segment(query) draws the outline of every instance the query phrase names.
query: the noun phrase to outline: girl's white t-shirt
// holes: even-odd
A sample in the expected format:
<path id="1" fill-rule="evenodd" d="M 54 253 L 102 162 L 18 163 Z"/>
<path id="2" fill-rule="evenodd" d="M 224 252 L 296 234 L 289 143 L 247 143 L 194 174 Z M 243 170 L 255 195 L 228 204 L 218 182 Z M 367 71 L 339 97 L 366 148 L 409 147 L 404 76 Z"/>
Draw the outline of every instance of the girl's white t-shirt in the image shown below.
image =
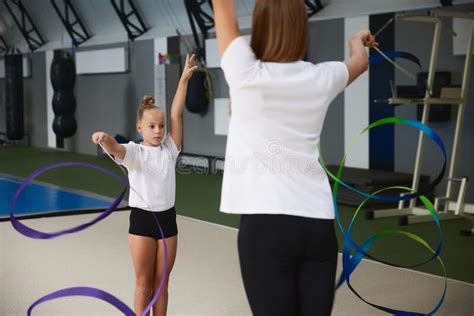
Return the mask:
<path id="1" fill-rule="evenodd" d="M 230 89 L 232 109 L 227 141 L 220 210 L 226 213 L 251 214 L 285 214 L 313 218 L 334 219 L 334 210 L 329 181 L 319 161 L 318 145 L 324 120 L 329 104 L 346 87 L 348 80 L 348 68 L 343 62 L 327 62 L 316 64 L 302 61 L 287 63 L 262 62 L 258 60 L 244 37 L 237 37 L 228 47 L 222 56 L 221 65 Z"/>
<path id="2" fill-rule="evenodd" d="M 129 206 L 151 211 L 164 211 L 172 208 L 175 204 L 175 192 L 176 184 L 175 167 L 179 151 L 171 136 L 168 134 L 164 141 L 157 147 L 146 146 L 132 142 L 126 144 L 122 144 L 126 149 L 126 153 L 123 160 L 117 159 L 115 160 L 127 168 L 130 185 L 147 201 L 145 202 L 132 190 L 130 190 L 129 197 Z"/>

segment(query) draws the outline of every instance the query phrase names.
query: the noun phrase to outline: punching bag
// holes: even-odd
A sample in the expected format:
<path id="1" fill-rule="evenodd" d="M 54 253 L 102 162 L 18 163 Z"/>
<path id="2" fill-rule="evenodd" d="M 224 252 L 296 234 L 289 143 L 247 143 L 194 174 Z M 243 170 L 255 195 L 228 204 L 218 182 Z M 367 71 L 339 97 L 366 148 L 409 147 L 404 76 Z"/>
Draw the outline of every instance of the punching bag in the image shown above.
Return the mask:
<path id="1" fill-rule="evenodd" d="M 202 71 L 195 71 L 189 80 L 188 85 L 186 100 L 186 107 L 190 112 L 194 113 L 198 113 L 202 114 L 207 112 L 209 103 L 208 96 L 208 90 L 206 84 L 206 80 L 207 76 L 206 72 Z"/>
<path id="2" fill-rule="evenodd" d="M 56 135 L 57 147 L 62 148 L 64 147 L 64 139 L 73 136 L 77 129 L 77 124 L 74 115 L 76 107 L 76 102 L 73 91 L 75 83 L 76 73 L 75 64 L 73 59 L 67 52 L 59 50 L 55 50 L 53 60 L 51 66 L 50 77 L 54 92 L 53 96 L 52 105 L 55 116 L 53 123 L 53 130 Z"/>
<path id="3" fill-rule="evenodd" d="M 6 123 L 7 139 L 14 140 L 21 140 L 24 136 L 24 116 L 23 93 L 23 62 L 21 54 L 9 54 L 5 56 L 5 83 L 6 105 Z"/>

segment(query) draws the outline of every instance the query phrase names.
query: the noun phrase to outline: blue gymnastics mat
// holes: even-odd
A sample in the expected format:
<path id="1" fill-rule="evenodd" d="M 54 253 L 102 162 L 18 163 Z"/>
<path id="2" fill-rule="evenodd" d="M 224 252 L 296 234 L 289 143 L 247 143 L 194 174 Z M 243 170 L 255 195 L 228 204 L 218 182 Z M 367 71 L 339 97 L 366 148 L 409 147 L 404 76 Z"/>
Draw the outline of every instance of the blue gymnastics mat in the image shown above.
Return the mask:
<path id="1" fill-rule="evenodd" d="M 27 186 L 20 196 L 14 208 L 13 213 L 19 218 L 29 218 L 58 215 L 79 214 L 95 212 L 104 210 L 112 203 L 113 199 L 95 194 L 87 192 L 71 190 L 48 184 L 36 182 Z M 10 212 L 9 207 L 10 201 L 22 181 L 17 178 L 0 174 L 0 220 L 8 220 Z M 122 201 L 118 208 L 124 208 L 128 204 Z"/>

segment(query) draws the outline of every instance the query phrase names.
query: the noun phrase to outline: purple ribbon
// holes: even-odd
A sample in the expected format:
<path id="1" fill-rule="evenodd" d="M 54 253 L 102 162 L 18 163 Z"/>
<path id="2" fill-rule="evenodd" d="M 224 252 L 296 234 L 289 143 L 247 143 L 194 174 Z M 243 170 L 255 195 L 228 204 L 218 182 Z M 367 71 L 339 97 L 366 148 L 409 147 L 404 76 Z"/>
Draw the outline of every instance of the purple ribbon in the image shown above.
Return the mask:
<path id="1" fill-rule="evenodd" d="M 129 184 L 127 177 L 123 178 L 112 172 L 104 168 L 84 162 L 64 162 L 48 165 L 34 172 L 26 178 L 25 178 L 17 189 L 10 202 L 10 217 L 12 226 L 21 234 L 27 237 L 37 239 L 50 239 L 62 236 L 68 234 L 72 234 L 86 229 L 109 216 L 117 208 L 124 196 L 128 188 L 134 190 Z M 85 223 L 71 228 L 50 233 L 42 232 L 31 228 L 23 224 L 14 216 L 13 211 L 15 205 L 21 194 L 24 190 L 35 178 L 44 173 L 51 170 L 70 166 L 76 166 L 90 168 L 112 176 L 124 184 L 125 186 L 123 190 L 107 209 L 94 219 Z M 37 306 L 45 302 L 64 297 L 75 296 L 84 296 L 96 298 L 105 301 L 119 310 L 128 316 L 133 316 L 136 314 L 127 305 L 114 296 L 106 292 L 99 289 L 88 287 L 72 287 L 59 290 L 41 297 L 30 306 L 27 313 L 30 316 L 33 309 Z M 142 315 L 146 315 L 155 303 L 159 296 L 164 285 L 165 277 L 163 277 L 161 281 L 158 289 Z M 167 259 L 167 249 L 162 229 L 157 218 L 153 216 L 161 235 L 164 246 L 165 258 L 164 262 L 165 276 L 168 270 Z"/>
<path id="2" fill-rule="evenodd" d="M 91 164 L 80 162 L 64 162 L 46 166 L 34 172 L 22 181 L 11 200 L 9 208 L 10 208 L 10 217 L 13 227 L 20 233 L 28 237 L 36 239 L 49 239 L 58 237 L 63 235 L 75 233 L 83 230 L 97 223 L 107 217 L 117 208 L 124 196 L 129 185 L 127 180 L 120 177 L 114 173 L 108 170 Z M 23 224 L 14 216 L 13 211 L 15 204 L 23 191 L 35 178 L 44 173 L 51 170 L 71 166 L 79 166 L 94 169 L 110 175 L 126 185 L 120 194 L 107 209 L 94 219 L 88 222 L 75 227 L 51 233 L 47 233 L 35 230 Z"/>
<path id="3" fill-rule="evenodd" d="M 85 296 L 99 299 L 111 304 L 123 313 L 128 316 L 134 316 L 135 314 L 127 305 L 114 296 L 106 292 L 99 289 L 88 287 L 71 287 L 54 292 L 44 296 L 39 299 L 32 304 L 28 309 L 27 315 L 31 316 L 32 311 L 36 306 L 48 301 L 57 299 L 62 297 L 79 296 Z"/>

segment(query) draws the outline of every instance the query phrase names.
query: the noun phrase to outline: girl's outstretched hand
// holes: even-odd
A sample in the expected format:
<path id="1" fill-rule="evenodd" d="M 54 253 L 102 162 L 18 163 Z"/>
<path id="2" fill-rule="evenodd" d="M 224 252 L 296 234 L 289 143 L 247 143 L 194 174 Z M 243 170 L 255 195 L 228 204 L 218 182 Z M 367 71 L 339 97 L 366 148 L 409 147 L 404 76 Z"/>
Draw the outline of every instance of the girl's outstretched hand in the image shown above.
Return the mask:
<path id="1" fill-rule="evenodd" d="M 188 81 L 191 77 L 194 72 L 195 71 L 196 71 L 198 67 L 196 65 L 196 55 L 194 54 L 191 55 L 191 57 L 187 54 L 186 56 L 186 60 L 182 75 L 181 76 L 181 80 L 183 80 Z"/>
<path id="2" fill-rule="evenodd" d="M 107 133 L 101 132 L 95 132 L 92 136 L 92 142 L 96 144 L 97 144 L 101 143 L 109 138 L 109 135 Z"/>

